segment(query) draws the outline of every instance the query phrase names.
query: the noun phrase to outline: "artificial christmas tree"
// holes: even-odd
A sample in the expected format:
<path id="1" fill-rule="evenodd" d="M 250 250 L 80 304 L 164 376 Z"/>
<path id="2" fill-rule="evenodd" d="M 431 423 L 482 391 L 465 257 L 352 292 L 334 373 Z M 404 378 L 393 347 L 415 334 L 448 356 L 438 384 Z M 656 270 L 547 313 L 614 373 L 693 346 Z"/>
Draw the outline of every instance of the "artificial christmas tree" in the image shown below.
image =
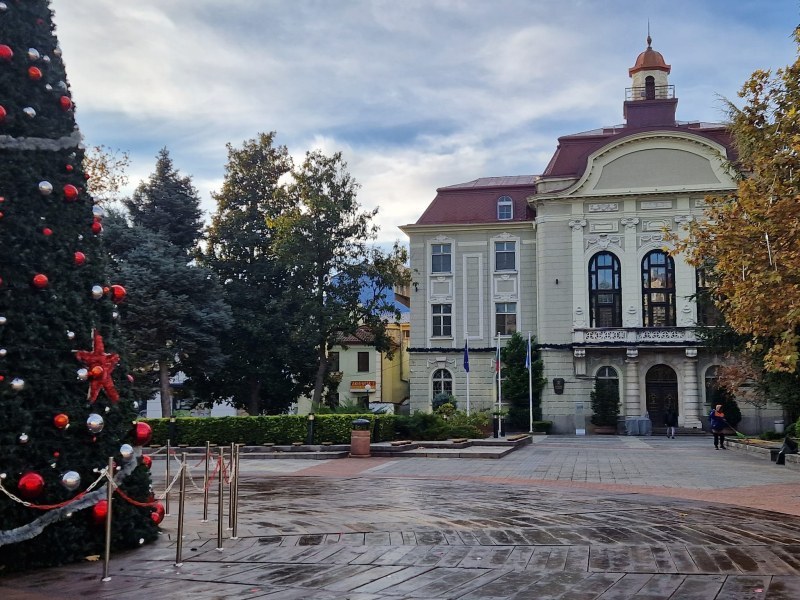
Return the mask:
<path id="1" fill-rule="evenodd" d="M 0 571 L 70 561 L 101 552 L 105 533 L 96 519 L 108 506 L 98 505 L 103 496 L 104 470 L 111 456 L 118 466 L 114 477 L 120 488 L 112 503 L 114 547 L 129 547 L 151 539 L 157 535 L 148 469 L 129 445 L 136 415 L 135 405 L 126 386 L 125 360 L 120 358 L 115 329 L 116 303 L 125 299 L 124 286 L 108 280 L 102 240 L 103 209 L 86 193 L 82 148 L 48 0 L 0 1 Z"/>

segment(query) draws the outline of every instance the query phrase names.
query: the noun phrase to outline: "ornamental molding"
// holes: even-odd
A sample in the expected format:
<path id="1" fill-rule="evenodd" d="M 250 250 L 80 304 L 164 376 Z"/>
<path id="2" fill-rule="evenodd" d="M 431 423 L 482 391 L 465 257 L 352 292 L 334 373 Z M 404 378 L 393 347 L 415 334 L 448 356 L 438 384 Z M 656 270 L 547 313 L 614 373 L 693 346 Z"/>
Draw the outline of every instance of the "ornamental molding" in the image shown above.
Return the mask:
<path id="1" fill-rule="evenodd" d="M 622 239 L 619 235 L 610 236 L 606 234 L 599 234 L 599 235 L 590 237 L 586 239 L 586 249 L 589 250 L 595 245 L 604 250 L 608 249 L 612 245 L 616 246 L 621 249 L 623 248 L 622 243 Z"/>
<path id="2" fill-rule="evenodd" d="M 590 204 L 588 208 L 590 213 L 603 212 L 613 212 L 619 210 L 619 203 L 604 203 L 600 204 Z"/>
<path id="3" fill-rule="evenodd" d="M 681 225 L 687 224 L 693 221 L 694 217 L 691 215 L 679 215 L 674 217 L 674 220 L 676 224 Z"/>
<path id="4" fill-rule="evenodd" d="M 640 204 L 640 208 L 643 210 L 655 210 L 672 209 L 672 201 L 668 200 L 653 200 L 651 201 L 642 201 Z"/>
<path id="5" fill-rule="evenodd" d="M 631 218 L 627 217 L 620 220 L 620 223 L 624 226 L 626 230 L 635 230 L 640 221 L 638 218 Z"/>
<path id="6" fill-rule="evenodd" d="M 582 328 L 586 326 L 586 322 L 584 312 L 582 307 L 578 306 L 575 310 L 574 315 L 575 313 L 575 318 L 573 324 L 575 328 Z"/>
<path id="7" fill-rule="evenodd" d="M 584 219 L 578 219 L 574 220 L 569 220 L 569 227 L 575 232 L 581 232 L 583 228 L 587 225 L 587 221 Z"/>
<path id="8" fill-rule="evenodd" d="M 588 330 L 584 332 L 584 341 L 587 343 L 597 343 L 620 342 L 626 341 L 627 337 L 627 332 L 623 329 L 605 329 L 603 330 Z"/>
<path id="9" fill-rule="evenodd" d="M 440 234 L 432 239 L 432 242 L 436 243 L 443 242 L 451 241 L 451 239 L 444 235 Z"/>

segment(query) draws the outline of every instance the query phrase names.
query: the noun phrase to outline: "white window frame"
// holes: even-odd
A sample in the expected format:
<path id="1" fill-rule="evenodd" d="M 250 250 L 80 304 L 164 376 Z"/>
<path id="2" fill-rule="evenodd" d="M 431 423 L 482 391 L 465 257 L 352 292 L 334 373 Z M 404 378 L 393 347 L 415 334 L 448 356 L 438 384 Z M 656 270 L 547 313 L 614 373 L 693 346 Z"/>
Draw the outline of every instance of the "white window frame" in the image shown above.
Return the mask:
<path id="1" fill-rule="evenodd" d="M 430 259 L 431 263 L 430 272 L 433 274 L 452 273 L 453 261 L 453 242 L 434 242 L 430 244 Z M 436 270 L 434 266 L 434 256 L 449 256 L 449 270 Z M 434 253 L 434 250 L 438 247 L 443 247 L 448 246 L 448 252 L 442 252 Z"/>
<path id="2" fill-rule="evenodd" d="M 513 201 L 511 197 L 506 195 L 500 196 L 497 201 L 497 220 L 513 220 L 514 216 L 514 212 Z M 507 217 L 502 214 L 507 210 Z"/>
<path id="3" fill-rule="evenodd" d="M 433 303 L 431 306 L 431 337 L 438 338 L 452 338 L 453 314 L 452 307 L 452 303 Z M 435 312 L 436 307 L 448 307 L 449 312 Z M 449 329 L 449 333 L 444 333 L 445 327 L 444 321 L 446 317 L 448 320 L 447 329 Z M 437 324 L 437 319 L 439 322 L 440 333 L 436 334 Z"/>
<path id="4" fill-rule="evenodd" d="M 494 264 L 494 272 L 517 272 L 518 254 L 518 240 L 493 240 Z M 512 268 L 498 268 L 498 255 L 501 251 L 504 255 L 511 254 L 513 258 L 514 264 Z M 505 248 L 500 251 L 497 246 L 501 244 L 505 245 L 509 244 L 513 245 L 511 250 Z"/>
<path id="5" fill-rule="evenodd" d="M 498 333 L 502 336 L 508 336 L 513 335 L 514 332 L 519 331 L 519 303 L 515 301 L 507 301 L 505 302 L 495 302 L 495 317 L 494 324 L 496 330 L 498 329 L 497 319 L 499 315 L 514 315 L 515 319 L 515 328 L 513 332 L 503 331 L 495 331 L 495 333 Z M 507 311 L 508 305 L 514 305 L 514 312 Z M 501 305 L 507 310 L 502 312 L 498 310 Z"/>

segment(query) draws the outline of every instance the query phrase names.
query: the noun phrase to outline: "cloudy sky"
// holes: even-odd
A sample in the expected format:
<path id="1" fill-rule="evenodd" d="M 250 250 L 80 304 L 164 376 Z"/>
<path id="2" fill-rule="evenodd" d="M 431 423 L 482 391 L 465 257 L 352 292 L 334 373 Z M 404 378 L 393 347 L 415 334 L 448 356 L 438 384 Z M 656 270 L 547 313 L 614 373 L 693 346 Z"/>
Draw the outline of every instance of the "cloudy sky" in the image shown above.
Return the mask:
<path id="1" fill-rule="evenodd" d="M 800 0 L 51 0 L 80 128 L 88 145 L 100 144 L 131 153 L 131 188 L 152 171 L 158 149 L 167 146 L 180 173 L 192 176 L 208 214 L 215 208 L 210 192 L 220 189 L 227 157 L 226 142 L 236 146 L 260 132 L 277 131 L 277 140 L 299 159 L 310 148 L 342 152 L 351 172 L 361 184 L 360 201 L 365 208 L 379 207 L 380 241 L 405 240 L 397 226 L 416 221 L 439 187 L 482 177 L 541 173 L 555 149 L 558 136 L 622 122 L 622 104 L 630 66 L 646 45 L 648 19 L 654 46 L 673 67 L 669 82 L 677 87 L 679 120 L 719 121 L 724 118 L 720 96 L 732 99 L 752 70 L 785 66 L 797 56 L 790 32 L 800 21 Z"/>

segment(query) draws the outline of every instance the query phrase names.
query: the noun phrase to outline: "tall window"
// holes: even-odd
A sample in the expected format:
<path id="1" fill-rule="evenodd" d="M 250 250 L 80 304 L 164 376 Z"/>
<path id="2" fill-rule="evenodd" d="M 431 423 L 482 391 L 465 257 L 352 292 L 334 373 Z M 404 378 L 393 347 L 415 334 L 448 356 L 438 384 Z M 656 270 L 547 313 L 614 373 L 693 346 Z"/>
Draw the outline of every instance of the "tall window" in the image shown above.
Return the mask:
<path id="1" fill-rule="evenodd" d="M 667 327 L 676 325 L 675 296 L 674 260 L 667 254 L 660 250 L 648 252 L 642 262 L 642 279 L 643 321 L 645 327 Z"/>
<path id="2" fill-rule="evenodd" d="M 622 320 L 620 260 L 611 252 L 600 252 L 592 257 L 589 264 L 590 316 L 590 327 L 622 327 Z"/>
<path id="3" fill-rule="evenodd" d="M 497 216 L 498 220 L 511 220 L 513 217 L 513 202 L 510 196 L 501 196 L 497 201 Z"/>
<path id="4" fill-rule="evenodd" d="M 448 337 L 452 336 L 452 304 L 432 304 L 432 337 Z"/>
<path id="5" fill-rule="evenodd" d="M 451 244 L 447 243 L 448 244 L 432 244 L 431 269 L 431 273 L 447 273 L 451 272 Z"/>
<path id="6" fill-rule="evenodd" d="M 619 380 L 617 371 L 613 367 L 605 366 L 598 369 L 595 379 L 598 388 L 602 387 L 613 391 L 619 398 Z"/>
<path id="7" fill-rule="evenodd" d="M 647 76 L 645 79 L 645 99 L 650 100 L 655 99 L 656 95 L 655 94 L 655 80 L 653 76 Z"/>
<path id="8" fill-rule="evenodd" d="M 503 241 L 501 242 L 495 242 L 495 270 L 497 271 L 516 270 L 515 257 L 515 241 Z"/>
<path id="9" fill-rule="evenodd" d="M 496 303 L 496 331 L 502 335 L 510 335 L 517 331 L 517 326 L 516 303 Z"/>
<path id="10" fill-rule="evenodd" d="M 453 383 L 452 374 L 446 369 L 438 369 L 433 373 L 432 380 L 432 384 L 433 397 L 435 397 L 439 394 L 443 393 L 452 395 L 453 389 Z"/>
<path id="11" fill-rule="evenodd" d="M 709 280 L 709 271 L 707 267 L 700 267 L 696 269 L 696 293 L 697 315 L 697 324 L 701 326 L 715 326 L 722 325 L 724 321 L 721 313 L 715 304 L 711 292 L 711 288 Z"/>
<path id="12" fill-rule="evenodd" d="M 358 362 L 358 372 L 368 372 L 370 369 L 369 352 L 358 352 L 357 358 Z"/>
<path id="13" fill-rule="evenodd" d="M 329 352 L 328 357 L 329 371 L 334 372 L 340 372 L 340 357 L 339 352 Z"/>

